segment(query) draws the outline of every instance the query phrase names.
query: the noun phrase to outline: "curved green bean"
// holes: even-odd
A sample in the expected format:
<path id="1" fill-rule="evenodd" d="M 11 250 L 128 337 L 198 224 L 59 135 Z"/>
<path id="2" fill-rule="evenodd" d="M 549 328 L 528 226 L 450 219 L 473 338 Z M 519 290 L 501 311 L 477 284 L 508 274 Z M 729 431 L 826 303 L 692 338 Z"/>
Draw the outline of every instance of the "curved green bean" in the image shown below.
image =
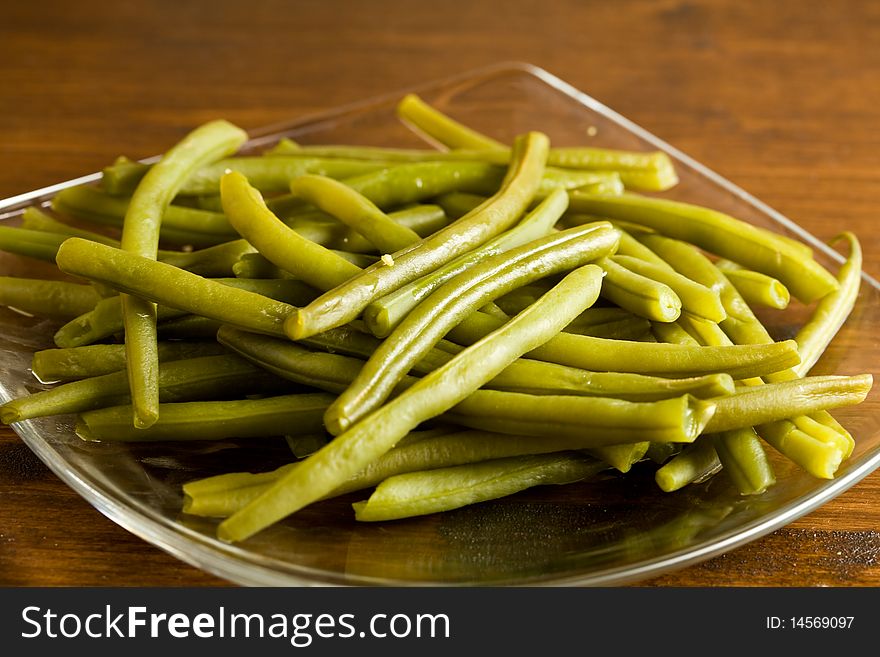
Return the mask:
<path id="1" fill-rule="evenodd" d="M 366 325 L 376 337 L 386 337 L 403 319 L 413 309 L 436 289 L 455 276 L 475 265 L 484 259 L 518 246 L 547 234 L 567 206 L 567 196 L 564 191 L 558 190 L 551 194 L 514 227 L 479 247 L 458 257 L 432 272 L 371 303 L 364 309 L 363 316 Z"/>
<path id="2" fill-rule="evenodd" d="M 162 217 L 189 175 L 200 167 L 236 151 L 248 139 L 245 132 L 225 121 L 214 121 L 198 127 L 167 152 L 160 161 L 147 172 L 138 184 L 125 213 L 120 244 L 122 250 L 149 259 L 156 260 Z M 159 396 L 156 309 L 153 303 L 138 297 L 122 294 L 122 304 L 128 372 L 135 426 L 139 428 L 149 427 L 158 417 Z"/>
<path id="3" fill-rule="evenodd" d="M 514 457 L 418 472 L 396 475 L 382 482 L 366 501 L 354 503 L 355 516 L 358 521 L 384 521 L 440 512 L 509 495 L 537 485 L 566 484 L 591 478 L 603 469 L 604 465 L 594 459 L 575 453 Z"/>
<path id="4" fill-rule="evenodd" d="M 300 176 L 290 182 L 290 191 L 294 196 L 310 203 L 349 226 L 370 241 L 380 252 L 393 253 L 405 248 L 420 240 L 419 235 L 391 219 L 368 199 L 343 183 L 326 177 L 311 174 Z"/>
<path id="5" fill-rule="evenodd" d="M 361 269 L 325 248 L 302 237 L 283 223 L 268 209 L 259 192 L 251 186 L 246 178 L 238 172 L 229 172 L 223 176 L 221 183 L 221 195 L 226 213 L 234 227 L 267 259 L 282 269 L 290 272 L 297 278 L 323 291 L 332 289 L 361 273 Z"/>
<path id="6" fill-rule="evenodd" d="M 293 314 L 285 324 L 285 330 L 292 339 L 300 339 L 348 322 L 357 317 L 368 304 L 431 271 L 460 255 L 479 246 L 510 227 L 518 218 L 532 200 L 543 172 L 548 146 L 547 137 L 539 133 L 531 133 L 517 141 L 516 154 L 500 191 L 483 205 L 448 227 L 421 241 L 406 251 L 395 255 L 393 266 L 377 264 Z"/>
<path id="7" fill-rule="evenodd" d="M 719 212 L 698 206 L 664 199 L 643 197 L 633 194 L 614 196 L 589 195 L 575 191 L 570 194 L 571 211 L 586 213 L 643 224 L 668 236 L 690 242 L 706 250 L 778 279 L 801 301 L 808 303 L 824 296 L 838 287 L 836 279 L 823 267 L 810 257 L 805 257 L 804 252 L 779 236 Z"/>
<path id="8" fill-rule="evenodd" d="M 858 296 L 861 278 L 862 254 L 860 245 L 854 234 L 847 232 L 838 237 L 848 241 L 851 253 L 838 272 L 839 288 L 819 301 L 811 317 L 795 336 L 801 356 L 801 362 L 793 370 L 800 376 L 805 375 L 818 360 L 851 312 Z"/>
<path id="9" fill-rule="evenodd" d="M 472 347 L 464 351 L 370 415 L 369 420 L 359 423 L 304 461 L 256 499 L 224 521 L 217 529 L 221 540 L 240 541 L 331 492 L 388 450 L 421 422 L 446 411 L 496 375 L 522 354 L 545 341 L 587 306 L 579 293 L 598 285 L 599 268 L 588 265 L 569 274 L 539 302 Z"/>
<path id="10" fill-rule="evenodd" d="M 388 397 L 397 383 L 447 332 L 464 318 L 495 297 L 530 281 L 573 269 L 612 252 L 617 243 L 617 233 L 608 223 L 598 223 L 549 235 L 503 253 L 488 257 L 450 280 L 435 291 L 406 316 L 370 358 L 352 385 L 332 404 L 325 417 L 325 425 L 332 435 L 340 433 L 381 405 Z M 591 305 L 595 298 L 586 300 Z"/>

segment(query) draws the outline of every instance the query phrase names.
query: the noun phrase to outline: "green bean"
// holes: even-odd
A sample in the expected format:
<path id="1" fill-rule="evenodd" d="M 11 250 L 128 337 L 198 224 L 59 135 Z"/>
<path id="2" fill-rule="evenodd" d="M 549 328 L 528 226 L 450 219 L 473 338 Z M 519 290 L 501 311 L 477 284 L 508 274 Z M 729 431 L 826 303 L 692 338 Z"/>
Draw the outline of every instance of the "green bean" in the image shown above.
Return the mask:
<path id="1" fill-rule="evenodd" d="M 692 442 L 711 419 L 717 400 L 698 400 L 687 395 L 651 402 L 629 402 L 610 398 L 544 395 L 531 395 L 485 390 L 461 402 L 444 417 L 460 425 L 496 432 L 541 436 L 567 436 L 580 439 L 579 448 L 592 448 L 646 441 L 665 442 Z"/>
<path id="2" fill-rule="evenodd" d="M 530 353 L 527 357 L 594 371 L 610 371 L 665 375 L 695 375 L 721 372 L 729 374 L 735 379 L 747 378 L 781 370 L 791 366 L 798 361 L 795 344 L 792 340 L 764 345 L 739 345 L 727 347 L 709 347 L 611 340 L 564 333 L 560 333 Z M 466 319 L 448 334 L 447 338 L 461 344 L 472 344 L 500 326 L 501 322 L 481 313 L 475 313 Z"/>
<path id="3" fill-rule="evenodd" d="M 743 428 L 713 435 L 715 449 L 724 470 L 742 495 L 753 495 L 763 493 L 775 483 L 775 474 L 757 435 L 752 428 Z"/>
<path id="4" fill-rule="evenodd" d="M 371 332 L 378 337 L 385 337 L 402 321 L 404 317 L 441 285 L 490 256 L 504 252 L 547 234 L 567 205 L 567 195 L 560 189 L 549 196 L 533 211 L 512 228 L 474 250 L 462 255 L 430 273 L 369 304 L 364 310 L 364 321 Z"/>
<path id="5" fill-rule="evenodd" d="M 862 263 L 862 251 L 857 238 L 851 232 L 844 232 L 838 239 L 842 238 L 848 241 L 850 248 L 850 255 L 838 272 L 839 289 L 819 301 L 811 317 L 795 337 L 801 356 L 801 363 L 793 369 L 800 376 L 805 375 L 816 363 L 853 309 L 859 292 Z"/>
<path id="6" fill-rule="evenodd" d="M 223 323 L 216 320 L 192 314 L 189 314 L 159 322 L 157 326 L 159 338 L 165 340 L 207 340 L 214 337 Z"/>
<path id="7" fill-rule="evenodd" d="M 674 323 L 670 323 L 652 322 L 652 331 L 660 342 L 698 347 L 702 344 L 682 328 L 680 324 Z"/>
<path id="8" fill-rule="evenodd" d="M 283 336 L 283 320 L 295 309 L 290 304 L 269 299 L 264 296 L 196 275 L 169 265 L 77 238 L 70 238 L 61 247 L 56 258 L 60 270 L 105 283 L 123 292 L 137 295 L 150 301 L 258 332 Z"/>
<path id="9" fill-rule="evenodd" d="M 58 249 L 67 236 L 53 234 L 35 230 L 5 226 L 0 226 L 0 250 L 49 262 L 53 262 Z"/>
<path id="10" fill-rule="evenodd" d="M 407 94 L 397 105 L 397 113 L 400 118 L 446 147 L 479 150 L 497 150 L 506 148 L 504 144 L 479 133 L 454 120 L 433 108 L 414 94 Z"/>
<path id="11" fill-rule="evenodd" d="M 774 278 L 758 272 L 744 269 L 738 265 L 726 260 L 720 260 L 715 263 L 741 296 L 751 306 L 762 306 L 777 309 L 785 309 L 790 301 L 790 294 L 788 290 L 781 282 Z"/>
<path id="12" fill-rule="evenodd" d="M 458 256 L 481 245 L 510 227 L 519 217 L 533 197 L 542 174 L 548 146 L 547 137 L 535 132 L 517 140 L 516 154 L 500 191 L 483 205 L 448 227 L 421 241 L 403 253 L 396 254 L 393 266 L 376 265 L 291 315 L 284 328 L 292 339 L 299 339 L 348 322 L 357 317 L 369 303 L 393 291 L 448 262 Z"/>
<path id="13" fill-rule="evenodd" d="M 726 318 L 726 312 L 716 291 L 699 284 L 669 268 L 659 266 L 635 257 L 617 254 L 611 258 L 616 263 L 635 273 L 667 285 L 680 298 L 682 311 L 713 322 L 720 322 Z"/>
<path id="14" fill-rule="evenodd" d="M 98 233 L 74 227 L 58 220 L 33 206 L 25 209 L 22 214 L 22 228 L 61 235 L 80 237 L 113 246 L 119 246 L 119 241 L 111 237 Z"/>
<path id="15" fill-rule="evenodd" d="M 89 311 L 99 302 L 101 297 L 92 286 L 60 281 L 11 277 L 0 277 L 0 305 L 9 306 L 29 314 L 43 316 L 55 319 L 69 319 Z"/>
<path id="16" fill-rule="evenodd" d="M 282 278 L 291 279 L 297 278 L 294 274 L 278 267 L 259 253 L 246 253 L 233 266 L 233 272 L 236 277 L 258 279 L 278 279 Z M 342 251 L 331 250 L 335 255 L 358 267 L 364 268 L 378 261 L 378 257 L 357 253 L 349 253 Z"/>
<path id="17" fill-rule="evenodd" d="M 92 310 L 71 320 L 56 332 L 54 339 L 57 346 L 69 348 L 91 344 L 115 334 L 123 330 L 121 299 L 117 296 L 100 301 Z M 291 280 L 251 279 L 209 279 L 213 283 L 218 283 L 286 303 L 296 304 L 305 303 L 316 295 L 314 290 L 298 281 Z M 188 314 L 188 309 L 178 309 L 160 305 L 157 310 L 158 321 L 165 322 L 183 317 Z"/>
<path id="18" fill-rule="evenodd" d="M 344 224 L 321 211 L 299 213 L 283 220 L 285 224 L 307 239 L 328 248 L 355 253 L 375 253 L 376 249 L 368 240 Z M 426 237 L 449 224 L 449 220 L 442 208 L 436 205 L 415 205 L 415 206 L 388 213 L 391 219 L 402 226 L 413 231 L 421 237 Z"/>
<path id="19" fill-rule="evenodd" d="M 801 430 L 791 422 L 772 422 L 755 428 L 761 437 L 789 459 L 815 477 L 820 478 L 832 479 L 835 473 L 846 456 L 846 452 L 833 441 L 823 441 Z"/>
<path id="20" fill-rule="evenodd" d="M 710 433 L 760 425 L 795 416 L 858 403 L 864 400 L 872 386 L 872 375 L 866 374 L 854 376 L 817 376 L 757 386 L 747 386 L 739 389 L 735 394 L 716 399 L 717 410 L 706 426 L 706 431 Z"/>
<path id="21" fill-rule="evenodd" d="M 487 197 L 477 194 L 456 191 L 442 194 L 434 200 L 444 211 L 447 215 L 456 219 L 465 215 L 487 200 Z"/>
<path id="22" fill-rule="evenodd" d="M 352 504 L 358 521 L 382 521 L 435 513 L 501 497 L 538 485 L 574 483 L 595 476 L 604 466 L 595 460 L 573 453 L 564 454 L 513 457 L 485 462 L 398 475 L 383 481 L 366 501 Z"/>
<path id="23" fill-rule="evenodd" d="M 838 287 L 836 279 L 814 259 L 805 257 L 803 251 L 774 234 L 719 212 L 698 206 L 664 199 L 643 197 L 632 194 L 616 196 L 602 196 L 571 192 L 571 210 L 643 224 L 673 238 L 685 240 L 720 256 L 737 262 L 749 268 L 777 278 L 801 301 L 808 303 L 824 296 Z"/>
<path id="24" fill-rule="evenodd" d="M 199 209 L 169 204 L 162 215 L 162 223 L 159 228 L 161 240 L 180 244 L 190 244 L 201 247 L 208 246 L 234 239 L 237 234 L 223 214 Z M 53 198 L 52 206 L 55 211 L 99 224 L 120 227 L 131 202 L 130 197 L 120 197 L 109 195 L 98 188 L 87 186 L 80 186 L 62 190 Z"/>
<path id="25" fill-rule="evenodd" d="M 487 257 L 464 272 L 450 279 L 410 312 L 370 358 L 354 382 L 333 404 L 325 417 L 325 425 L 331 434 L 338 434 L 382 404 L 405 373 L 428 352 L 443 335 L 468 315 L 490 300 L 525 283 L 550 275 L 567 271 L 608 254 L 617 246 L 617 233 L 606 222 L 552 234 L 508 251 Z M 594 297 L 585 305 L 592 305 Z"/>
<path id="26" fill-rule="evenodd" d="M 228 438 L 250 438 L 280 435 L 280 429 L 289 434 L 311 434 L 322 430 L 321 415 L 332 397 L 323 393 L 285 395 L 255 399 L 166 403 L 160 405 L 160 416 L 156 423 L 146 429 L 134 429 L 130 423 L 131 410 L 130 406 L 115 406 L 81 413 L 76 424 L 76 432 L 82 439 L 90 441 L 123 442 L 217 440 Z"/>
<path id="27" fill-rule="evenodd" d="M 174 402 L 225 397 L 231 394 L 249 394 L 277 389 L 279 379 L 238 356 L 228 354 L 167 362 L 160 366 L 158 381 L 161 402 Z M 128 380 L 126 372 L 118 371 L 112 373 L 63 384 L 48 390 L 36 392 L 10 401 L 0 407 L 0 421 L 6 424 L 44 416 L 65 414 L 130 403 Z"/>
<path id="28" fill-rule="evenodd" d="M 569 274 L 539 302 L 472 347 L 463 351 L 446 364 L 421 379 L 414 385 L 304 461 L 256 499 L 218 526 L 218 535 L 222 540 L 240 541 L 329 493 L 390 449 L 399 440 L 423 421 L 447 411 L 500 372 L 519 356 L 545 341 L 586 307 L 581 294 L 584 288 L 589 289 L 597 284 L 598 267 L 586 266 Z"/>
<path id="29" fill-rule="evenodd" d="M 102 170 L 101 188 L 109 194 L 114 195 L 130 195 L 149 169 L 151 165 L 132 160 L 124 156 L 119 156 L 113 163 Z"/>
<path id="30" fill-rule="evenodd" d="M 354 477 L 327 496 L 332 497 L 371 487 L 395 475 L 480 462 L 509 457 L 567 451 L 570 439 L 539 439 L 529 436 L 514 436 L 478 431 L 459 431 L 425 438 L 412 443 L 400 444 L 373 462 Z M 208 517 L 227 517 L 261 494 L 276 480 L 297 465 L 289 464 L 270 472 L 256 474 L 246 473 L 232 473 L 189 482 L 183 486 L 185 513 Z M 595 467 L 598 472 L 605 467 L 597 462 Z"/>
<path id="31" fill-rule="evenodd" d="M 120 242 L 122 250 L 147 259 L 156 260 L 162 217 L 189 175 L 200 167 L 235 151 L 248 138 L 245 132 L 225 121 L 214 121 L 198 127 L 167 152 L 160 161 L 147 172 L 138 184 L 126 209 Z M 158 417 L 159 396 L 156 309 L 152 302 L 135 296 L 122 294 L 122 308 L 127 358 L 127 368 L 134 414 L 134 425 L 139 428 L 149 427 Z"/>
<path id="32" fill-rule="evenodd" d="M 609 339 L 624 340 L 636 340 L 651 330 L 651 322 L 643 318 L 632 316 L 623 319 L 599 324 L 594 323 L 582 324 L 577 318 L 565 328 L 563 332 Z"/>
<path id="33" fill-rule="evenodd" d="M 625 186 L 652 191 L 662 191 L 676 185 L 678 180 L 669 157 L 661 151 L 646 153 L 593 148 L 576 147 L 551 149 L 547 164 L 564 168 L 610 170 L 620 171 Z M 444 146 L 454 149 L 469 149 L 487 152 L 484 157 L 497 150 L 499 163 L 509 150 L 501 143 L 469 128 L 436 110 L 412 93 L 398 103 L 398 115 L 422 134 Z"/>
<path id="34" fill-rule="evenodd" d="M 221 184 L 221 195 L 227 215 L 240 234 L 256 247 L 261 254 L 282 269 L 290 272 L 297 278 L 322 291 L 332 289 L 360 273 L 361 269 L 323 247 L 304 238 L 281 222 L 266 206 L 259 192 L 251 186 L 243 175 L 237 172 L 231 172 L 223 176 Z"/>
<path id="35" fill-rule="evenodd" d="M 664 379 L 629 374 L 589 372 L 519 358 L 484 386 L 506 392 L 527 393 L 533 395 L 577 395 L 610 397 L 638 402 L 655 401 L 687 394 L 702 398 L 707 398 L 730 394 L 733 390 L 733 381 L 725 375 L 710 375 L 688 379 Z M 363 366 L 363 360 L 337 354 L 313 352 L 293 343 L 245 332 L 229 327 L 222 327 L 218 333 L 218 340 L 235 352 L 264 369 L 284 378 L 329 392 L 339 393 L 349 386 Z M 463 411 L 483 414 L 482 406 L 494 404 L 498 397 L 489 398 L 479 390 L 471 395 L 477 402 L 475 407 L 464 407 Z M 401 391 L 416 383 L 416 377 L 404 377 L 396 391 Z"/>
<path id="36" fill-rule="evenodd" d="M 655 481 L 664 492 L 672 492 L 692 483 L 701 481 L 711 476 L 720 470 L 722 466 L 717 454 L 712 440 L 703 438 L 685 447 L 683 451 L 657 470 L 655 474 Z"/>
<path id="37" fill-rule="evenodd" d="M 303 175 L 290 182 L 290 190 L 293 195 L 314 205 L 349 226 L 369 240 L 380 252 L 393 253 L 409 246 L 420 239 L 418 234 L 392 220 L 369 200 L 343 183 L 329 178 L 315 175 Z"/>
<path id="38" fill-rule="evenodd" d="M 600 263 L 606 274 L 602 288 L 602 296 L 632 313 L 653 321 L 664 322 L 674 322 L 681 313 L 682 303 L 678 296 L 669 286 L 625 268 L 613 260 L 606 258 Z"/>
<path id="39" fill-rule="evenodd" d="M 303 174 L 314 173 L 337 178 L 349 177 L 387 167 L 389 163 L 333 158 L 323 158 L 279 157 L 265 158 L 257 156 L 239 156 L 219 160 L 203 166 L 189 175 L 179 191 L 182 196 L 194 196 L 215 194 L 219 192 L 220 179 L 227 170 L 240 172 L 251 181 L 263 193 L 285 191 L 291 180 Z M 143 175 L 149 170 L 149 166 L 132 167 L 131 163 L 125 162 L 104 169 L 104 187 L 111 194 L 129 193 L 139 174 Z"/>
<path id="40" fill-rule="evenodd" d="M 31 365 L 31 369 L 35 377 L 43 383 L 65 381 L 97 376 L 107 374 L 125 369 L 125 349 L 123 344 L 103 344 L 68 348 L 59 348 L 42 350 L 34 353 Z M 160 362 L 222 354 L 227 351 L 223 346 L 215 342 L 195 342 L 176 341 L 158 343 Z"/>
<path id="41" fill-rule="evenodd" d="M 327 444 L 328 438 L 324 432 L 317 434 L 310 434 L 299 436 L 284 436 L 294 456 L 299 459 L 305 458 Z"/>

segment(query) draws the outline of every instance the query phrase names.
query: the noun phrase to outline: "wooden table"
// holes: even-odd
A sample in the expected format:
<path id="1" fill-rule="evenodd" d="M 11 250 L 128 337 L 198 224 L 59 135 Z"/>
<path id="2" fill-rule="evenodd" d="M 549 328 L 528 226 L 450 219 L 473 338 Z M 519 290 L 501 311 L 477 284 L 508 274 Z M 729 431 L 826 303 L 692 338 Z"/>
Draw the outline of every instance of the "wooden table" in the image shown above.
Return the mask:
<path id="1" fill-rule="evenodd" d="M 695 157 L 825 239 L 847 226 L 862 237 L 868 272 L 880 275 L 880 235 L 875 226 L 880 193 L 880 4 L 869 2 L 705 2 L 673 0 L 610 2 L 483 2 L 447 0 L 442 5 L 392 0 L 368 3 L 321 0 L 240 3 L 226 0 L 146 3 L 48 2 L 34 0 L 0 7 L 0 85 L 5 99 L 0 114 L 0 199 L 96 170 L 123 152 L 136 158 L 151 155 L 202 121 L 221 116 L 249 129 L 499 61 L 520 60 L 542 66 Z M 0 585 L 220 585 L 221 581 L 175 560 L 111 523 L 64 485 L 8 429 L 0 429 Z M 702 564 L 645 583 L 659 586 L 880 585 L 880 472 L 876 472 L 848 492 L 813 513 L 756 542 Z"/>

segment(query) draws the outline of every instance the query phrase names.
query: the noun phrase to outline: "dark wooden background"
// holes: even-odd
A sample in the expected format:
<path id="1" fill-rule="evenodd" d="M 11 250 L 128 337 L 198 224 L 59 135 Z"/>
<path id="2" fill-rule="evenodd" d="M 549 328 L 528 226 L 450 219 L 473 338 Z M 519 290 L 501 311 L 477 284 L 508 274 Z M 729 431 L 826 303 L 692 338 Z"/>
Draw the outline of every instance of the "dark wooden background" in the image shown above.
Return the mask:
<path id="1" fill-rule="evenodd" d="M 880 275 L 880 232 L 876 231 L 880 181 L 880 3 L 866 1 L 655 1 L 549 2 L 446 0 L 442 2 L 317 0 L 48 2 L 0 2 L 0 199 L 97 170 L 122 152 L 135 157 L 152 155 L 202 121 L 221 116 L 249 129 L 504 60 L 520 60 L 542 66 L 724 175 L 825 239 L 848 227 L 862 236 L 868 272 Z M 177 561 L 112 524 L 53 476 L 9 429 L 0 429 L 0 585 L 219 585 L 223 582 Z M 878 471 L 825 507 L 763 539 L 705 563 L 645 583 L 659 586 L 880 585 L 880 475 Z"/>

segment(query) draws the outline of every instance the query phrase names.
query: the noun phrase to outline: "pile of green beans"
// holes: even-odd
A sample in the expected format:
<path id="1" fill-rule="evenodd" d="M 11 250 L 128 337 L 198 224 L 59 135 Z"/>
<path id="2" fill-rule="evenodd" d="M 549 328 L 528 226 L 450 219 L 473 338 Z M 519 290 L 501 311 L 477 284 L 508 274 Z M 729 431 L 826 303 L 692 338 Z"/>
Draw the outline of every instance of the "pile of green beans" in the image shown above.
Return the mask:
<path id="1" fill-rule="evenodd" d="M 247 135 L 223 120 L 198 127 L 152 166 L 121 158 L 106 168 L 100 184 L 64 189 L 47 206 L 24 209 L 20 226 L 0 225 L 0 251 L 57 265 L 55 278 L 0 277 L 0 305 L 53 322 L 53 346 L 33 354 L 32 373 L 46 388 L 0 405 L 0 421 L 11 424 L 52 415 L 75 415 L 75 432 L 86 441 L 126 442 L 252 440 L 256 451 L 266 440 L 287 440 L 290 461 L 267 463 L 263 472 L 231 472 L 188 482 L 181 491 L 183 513 L 218 519 L 218 538 L 240 542 L 314 502 L 375 487 L 352 504 L 355 520 L 377 522 L 447 511 L 543 485 L 583 482 L 606 470 L 650 472 L 665 493 L 720 475 L 743 495 L 760 495 L 776 482 L 768 446 L 815 477 L 832 478 L 854 449 L 855 440 L 828 411 L 865 400 L 873 384 L 871 375 L 807 376 L 857 304 L 862 262 L 857 237 L 843 233 L 850 254 L 835 276 L 803 244 L 710 208 L 638 193 L 667 191 L 679 181 L 667 153 L 556 146 L 542 132 L 527 133 L 506 144 L 481 134 L 410 94 L 397 107 L 400 120 L 443 150 L 296 143 L 286 137 L 260 154 L 238 152 Z M 796 303 L 813 305 L 794 340 L 774 340 L 755 313 L 781 312 Z"/>

